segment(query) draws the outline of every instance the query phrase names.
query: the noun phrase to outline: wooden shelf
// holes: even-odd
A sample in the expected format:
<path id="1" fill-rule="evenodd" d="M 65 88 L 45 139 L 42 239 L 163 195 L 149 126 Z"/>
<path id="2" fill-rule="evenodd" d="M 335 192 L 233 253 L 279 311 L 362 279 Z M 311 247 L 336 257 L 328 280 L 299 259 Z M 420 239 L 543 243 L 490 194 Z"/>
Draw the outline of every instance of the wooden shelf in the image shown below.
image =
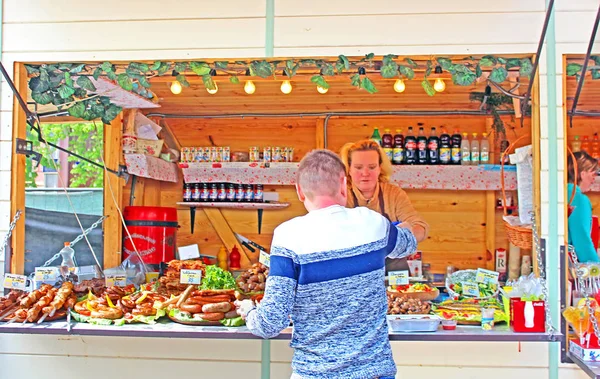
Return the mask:
<path id="1" fill-rule="evenodd" d="M 185 207 L 196 208 L 223 208 L 228 209 L 251 210 L 270 210 L 283 209 L 289 207 L 291 203 L 282 203 L 278 202 L 268 203 L 255 203 L 233 202 L 177 202 L 177 205 Z"/>
<path id="2" fill-rule="evenodd" d="M 173 182 L 178 182 L 178 173 L 177 164 L 168 162 L 159 158 L 142 154 L 125 154 L 124 156 L 127 169 L 129 174 L 141 177 L 148 178 L 160 181 Z"/>
<path id="3" fill-rule="evenodd" d="M 392 182 L 405 189 L 458 190 L 501 190 L 500 165 L 463 166 L 445 165 L 423 165 L 405 166 L 393 166 Z M 263 163 L 234 162 L 226 163 L 180 163 L 185 181 L 189 183 L 221 182 L 251 184 L 290 185 L 295 185 L 298 163 L 279 163 L 271 162 L 268 166 Z M 517 189 L 516 174 L 515 166 L 505 166 L 505 182 L 507 191 Z"/>

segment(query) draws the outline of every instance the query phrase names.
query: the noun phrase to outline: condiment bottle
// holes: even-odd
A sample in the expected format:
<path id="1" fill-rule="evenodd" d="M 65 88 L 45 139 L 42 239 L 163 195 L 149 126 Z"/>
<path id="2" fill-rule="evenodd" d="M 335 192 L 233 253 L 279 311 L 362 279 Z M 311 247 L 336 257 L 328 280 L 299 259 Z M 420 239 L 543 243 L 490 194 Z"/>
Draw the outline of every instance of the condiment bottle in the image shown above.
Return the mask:
<path id="1" fill-rule="evenodd" d="M 237 248 L 237 246 L 234 246 L 231 251 L 229 255 L 229 268 L 232 270 L 237 270 L 241 268 L 240 263 L 241 256 Z"/>
<path id="2" fill-rule="evenodd" d="M 222 245 L 217 255 L 217 259 L 218 267 L 226 271 L 228 270 L 228 266 L 227 262 L 228 258 L 227 249 L 223 246 Z"/>

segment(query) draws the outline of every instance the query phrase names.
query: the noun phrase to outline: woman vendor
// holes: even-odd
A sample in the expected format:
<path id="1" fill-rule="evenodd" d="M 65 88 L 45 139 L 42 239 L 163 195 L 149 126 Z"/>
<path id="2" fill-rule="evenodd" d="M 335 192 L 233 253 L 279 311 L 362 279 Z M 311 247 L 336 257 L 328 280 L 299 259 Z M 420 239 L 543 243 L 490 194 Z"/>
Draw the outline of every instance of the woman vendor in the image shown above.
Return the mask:
<path id="1" fill-rule="evenodd" d="M 364 206 L 381 214 L 391 221 L 406 224 L 411 228 L 418 242 L 425 240 L 428 233 L 429 226 L 419 215 L 413 207 L 405 191 L 389 182 L 392 171 L 391 163 L 378 143 L 372 140 L 363 140 L 355 143 L 349 143 L 343 146 L 340 155 L 346 167 L 349 187 L 347 206 L 352 207 Z M 385 262 L 388 270 L 402 270 L 407 269 L 406 259 Z"/>
<path id="2" fill-rule="evenodd" d="M 569 243 L 574 247 L 578 259 L 581 263 L 592 262 L 600 262 L 599 258 L 591 238 L 592 218 L 592 208 L 590 200 L 584 193 L 589 191 L 596 177 L 598 169 L 598 161 L 584 151 L 573 153 L 577 168 L 577 175 L 575 175 L 575 165 L 572 155 L 568 159 L 568 199 L 570 203 L 573 192 L 573 186 L 575 186 L 575 193 L 571 205 L 572 209 L 568 218 L 568 235 Z"/>

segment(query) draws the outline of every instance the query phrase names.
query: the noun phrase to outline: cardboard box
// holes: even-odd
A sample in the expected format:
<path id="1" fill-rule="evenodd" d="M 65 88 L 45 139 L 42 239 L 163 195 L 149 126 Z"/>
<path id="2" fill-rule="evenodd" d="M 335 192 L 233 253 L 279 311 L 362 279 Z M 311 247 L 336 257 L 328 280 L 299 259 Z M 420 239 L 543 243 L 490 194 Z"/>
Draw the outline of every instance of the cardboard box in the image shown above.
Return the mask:
<path id="1" fill-rule="evenodd" d="M 569 352 L 583 361 L 587 361 L 600 362 L 600 348 L 586 348 L 580 344 L 578 339 L 571 339 L 569 345 Z"/>

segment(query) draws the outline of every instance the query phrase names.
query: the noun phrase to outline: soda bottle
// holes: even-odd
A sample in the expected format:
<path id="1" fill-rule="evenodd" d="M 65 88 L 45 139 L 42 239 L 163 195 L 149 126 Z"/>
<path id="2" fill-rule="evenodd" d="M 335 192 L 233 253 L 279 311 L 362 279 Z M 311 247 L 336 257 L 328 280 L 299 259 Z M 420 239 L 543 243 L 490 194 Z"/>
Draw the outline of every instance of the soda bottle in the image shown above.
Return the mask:
<path id="1" fill-rule="evenodd" d="M 428 163 L 434 165 L 439 164 L 439 138 L 437 135 L 436 128 L 432 126 L 430 136 L 428 140 L 427 146 L 428 152 Z"/>
<path id="2" fill-rule="evenodd" d="M 398 165 L 404 163 L 404 137 L 401 129 L 397 129 L 394 137 L 393 152 L 393 156 L 392 163 Z"/>
<path id="3" fill-rule="evenodd" d="M 483 136 L 481 141 L 480 150 L 480 163 L 483 164 L 489 164 L 490 160 L 489 153 L 490 148 L 489 145 L 488 137 L 487 133 L 483 133 Z"/>
<path id="4" fill-rule="evenodd" d="M 381 146 L 382 144 L 382 140 L 379 131 L 377 127 L 375 127 L 373 133 L 371 137 L 372 140 L 376 142 Z"/>
<path id="5" fill-rule="evenodd" d="M 382 141 L 381 145 L 386 155 L 390 161 L 391 163 L 393 159 L 393 138 L 390 132 L 390 129 L 385 129 L 385 133 L 382 137 Z"/>
<path id="6" fill-rule="evenodd" d="M 451 164 L 451 140 L 450 136 L 445 129 L 442 129 L 442 133 L 440 136 L 440 140 L 439 155 L 440 163 L 444 165 Z"/>
<path id="7" fill-rule="evenodd" d="M 413 134 L 413 128 L 409 126 L 407 135 L 404 140 L 405 152 L 405 164 L 415 164 L 417 161 L 417 142 L 416 138 Z"/>
<path id="8" fill-rule="evenodd" d="M 591 153 L 592 157 L 598 160 L 600 160 L 600 141 L 598 137 L 598 133 L 595 133 L 591 145 Z"/>
<path id="9" fill-rule="evenodd" d="M 471 164 L 470 159 L 471 152 L 470 143 L 468 137 L 468 133 L 463 133 L 463 137 L 461 143 L 461 164 L 464 165 L 469 165 Z"/>
<path id="10" fill-rule="evenodd" d="M 424 129 L 425 128 L 421 127 L 420 126 L 417 138 L 417 163 L 420 164 L 427 164 L 427 159 L 428 155 L 427 148 L 427 137 L 425 136 Z"/>
<path id="11" fill-rule="evenodd" d="M 589 153 L 590 151 L 590 142 L 588 136 L 584 136 L 581 145 L 581 150 L 586 152 Z"/>
<path id="12" fill-rule="evenodd" d="M 188 202 L 192 201 L 192 191 L 189 183 L 184 183 L 183 192 L 183 200 L 184 202 Z"/>
<path id="13" fill-rule="evenodd" d="M 471 143 L 471 164 L 474 165 L 479 165 L 480 157 L 480 148 L 479 141 L 477 138 L 477 133 L 473 133 L 472 136 L 473 137 Z"/>
<path id="14" fill-rule="evenodd" d="M 573 153 L 581 151 L 581 142 L 578 135 L 577 134 L 574 138 L 574 140 L 571 145 L 571 148 Z"/>
<path id="15" fill-rule="evenodd" d="M 459 165 L 461 164 L 461 147 L 462 137 L 459 132 L 458 129 L 455 129 L 454 133 L 451 138 L 451 157 L 452 164 Z"/>
<path id="16" fill-rule="evenodd" d="M 200 187 L 200 183 L 194 183 L 192 186 L 192 200 L 190 200 L 194 202 L 198 202 L 202 199 L 200 199 L 201 195 Z"/>

